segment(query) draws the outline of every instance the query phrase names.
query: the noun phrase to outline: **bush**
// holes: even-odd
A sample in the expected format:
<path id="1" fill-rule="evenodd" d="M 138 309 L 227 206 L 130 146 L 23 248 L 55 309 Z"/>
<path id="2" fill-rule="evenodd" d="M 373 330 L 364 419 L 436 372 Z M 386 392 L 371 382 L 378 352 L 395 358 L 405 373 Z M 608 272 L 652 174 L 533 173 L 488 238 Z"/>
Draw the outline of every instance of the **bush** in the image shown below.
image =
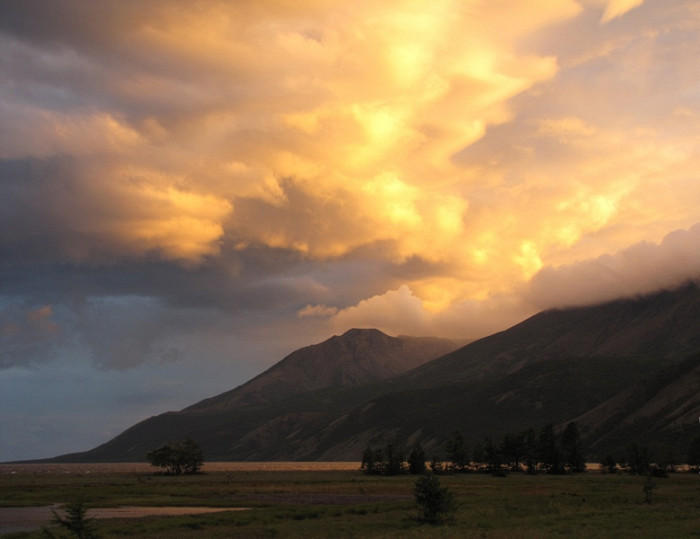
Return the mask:
<path id="1" fill-rule="evenodd" d="M 415 500 L 419 510 L 419 519 L 425 522 L 434 523 L 440 523 L 449 520 L 453 517 L 456 508 L 452 494 L 448 488 L 442 488 L 438 477 L 433 474 L 427 473 L 417 480 L 414 489 Z"/>

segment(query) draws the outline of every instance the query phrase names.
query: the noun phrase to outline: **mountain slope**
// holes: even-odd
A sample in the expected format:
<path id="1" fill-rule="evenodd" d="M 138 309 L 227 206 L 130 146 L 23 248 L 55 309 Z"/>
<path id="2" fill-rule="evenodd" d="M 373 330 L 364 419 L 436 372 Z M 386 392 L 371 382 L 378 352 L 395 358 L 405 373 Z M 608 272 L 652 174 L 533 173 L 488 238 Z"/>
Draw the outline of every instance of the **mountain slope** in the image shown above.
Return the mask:
<path id="1" fill-rule="evenodd" d="M 700 288 L 693 283 L 674 290 L 631 299 L 621 299 L 596 306 L 544 311 L 507 330 L 479 340 L 409 373 L 402 379 L 402 383 L 418 387 L 429 387 L 445 383 L 447 371 L 452 381 L 485 378 L 495 373 L 511 373 L 532 362 L 563 358 L 612 357 L 628 357 L 642 360 L 671 361 L 681 359 L 700 348 Z"/>
<path id="2" fill-rule="evenodd" d="M 654 453 L 662 457 L 671 452 L 674 446 L 682 448 L 688 446 L 690 439 L 698 434 L 698 419 L 700 415 L 700 354 L 693 354 L 684 360 L 668 366 L 634 384 L 575 419 L 580 424 L 583 435 L 591 452 L 599 454 L 606 453 L 621 455 L 631 439 L 639 444 L 651 447 Z"/>
<path id="3" fill-rule="evenodd" d="M 419 366 L 455 349 L 456 345 L 447 339 L 406 337 L 391 337 L 375 329 L 352 329 L 340 336 L 335 336 L 319 344 L 308 346 L 294 352 L 261 374 L 236 389 L 202 401 L 191 406 L 186 410 L 224 410 L 239 406 L 258 405 L 281 400 L 289 396 L 327 388 L 335 388 L 359 386 L 392 377 Z"/>
<path id="4" fill-rule="evenodd" d="M 693 361 L 700 350 L 700 290 L 693 284 L 672 291 L 590 307 L 543 312 L 503 332 L 480 340 L 425 363 L 437 341 L 389 337 L 376 330 L 356 330 L 297 351 L 246 384 L 178 412 L 162 414 L 139 423 L 103 445 L 85 453 L 65 456 L 59 460 L 90 461 L 141 460 L 147 451 L 167 441 L 191 437 L 200 442 L 209 460 L 357 460 L 366 445 L 382 445 L 394 439 L 410 444 L 419 440 L 430 453 L 442 454 L 445 439 L 458 427 L 470 443 L 549 423 L 561 424 L 574 419 L 581 420 L 587 441 L 597 454 L 637 439 L 669 450 L 688 440 L 691 420 L 700 415 L 697 393 L 700 369 Z M 386 379 L 414 361 L 419 367 Z"/>
<path id="5" fill-rule="evenodd" d="M 321 343 L 297 350 L 250 381 L 232 390 L 197 403 L 179 412 L 167 412 L 147 419 L 133 426 L 111 440 L 87 452 L 56 457 L 62 461 L 124 461 L 143 460 L 145 453 L 168 441 L 190 437 L 197 440 L 204 449 L 208 457 L 223 460 L 242 460 L 274 458 L 287 447 L 281 434 L 288 428 L 301 432 L 301 425 L 314 428 L 340 409 L 344 410 L 375 393 L 366 389 L 373 384 L 423 364 L 454 349 L 456 345 L 448 339 L 408 337 L 391 337 L 375 329 L 353 329 L 340 336 L 335 336 Z M 258 446 L 271 446 L 277 454 L 259 453 Z M 352 395 L 346 389 L 358 388 Z"/>

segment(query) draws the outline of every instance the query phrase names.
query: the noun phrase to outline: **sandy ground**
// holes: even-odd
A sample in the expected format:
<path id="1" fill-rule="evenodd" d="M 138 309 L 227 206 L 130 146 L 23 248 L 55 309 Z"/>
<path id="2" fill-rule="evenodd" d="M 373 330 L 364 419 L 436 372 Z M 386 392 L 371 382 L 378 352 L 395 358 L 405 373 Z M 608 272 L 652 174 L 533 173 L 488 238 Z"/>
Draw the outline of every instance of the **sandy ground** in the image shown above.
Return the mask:
<path id="1" fill-rule="evenodd" d="M 52 510 L 56 510 L 60 514 L 59 505 L 52 506 L 5 508 L 0 508 L 0 534 L 22 531 L 36 530 L 51 523 L 53 517 Z M 245 510 L 247 508 L 179 507 L 142 507 L 124 506 L 126 507 L 88 509 L 87 518 L 135 518 L 156 515 L 160 516 L 196 514 L 227 511 Z"/>

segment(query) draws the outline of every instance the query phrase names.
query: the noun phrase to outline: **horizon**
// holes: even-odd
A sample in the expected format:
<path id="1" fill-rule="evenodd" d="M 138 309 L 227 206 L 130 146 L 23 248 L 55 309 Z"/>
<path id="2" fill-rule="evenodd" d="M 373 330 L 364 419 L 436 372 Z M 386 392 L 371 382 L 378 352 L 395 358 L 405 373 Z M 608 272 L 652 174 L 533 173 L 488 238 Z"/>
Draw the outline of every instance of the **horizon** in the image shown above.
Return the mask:
<path id="1" fill-rule="evenodd" d="M 94 448 L 145 417 L 181 408 L 243 384 L 295 350 L 356 327 L 379 329 L 389 335 L 417 335 L 471 341 L 506 329 L 545 309 L 595 304 L 672 288 L 700 277 L 700 137 L 696 128 L 700 110 L 700 5 L 690 0 L 549 0 L 535 9 L 526 2 L 359 3 L 348 7 L 331 2 L 288 4 L 146 1 L 133 4 L 110 0 L 94 2 L 27 0 L 2 4 L 0 22 L 3 56 L 0 101 L 0 462 L 44 458 Z"/>

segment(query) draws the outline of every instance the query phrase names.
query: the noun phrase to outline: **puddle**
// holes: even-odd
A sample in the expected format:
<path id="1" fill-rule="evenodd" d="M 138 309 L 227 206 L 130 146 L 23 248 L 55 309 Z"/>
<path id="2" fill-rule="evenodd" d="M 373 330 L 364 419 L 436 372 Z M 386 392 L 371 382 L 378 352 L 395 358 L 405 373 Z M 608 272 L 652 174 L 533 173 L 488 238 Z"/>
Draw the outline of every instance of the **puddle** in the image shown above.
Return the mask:
<path id="1" fill-rule="evenodd" d="M 156 507 L 124 506 L 112 508 L 95 508 L 87 510 L 87 517 L 99 519 L 108 518 L 136 518 L 150 516 L 160 516 L 189 515 L 228 511 L 240 511 L 249 509 L 238 507 Z M 15 532 L 35 530 L 50 524 L 53 517 L 52 508 L 61 514 L 60 503 L 52 506 L 30 507 L 0 508 L 0 534 Z"/>

